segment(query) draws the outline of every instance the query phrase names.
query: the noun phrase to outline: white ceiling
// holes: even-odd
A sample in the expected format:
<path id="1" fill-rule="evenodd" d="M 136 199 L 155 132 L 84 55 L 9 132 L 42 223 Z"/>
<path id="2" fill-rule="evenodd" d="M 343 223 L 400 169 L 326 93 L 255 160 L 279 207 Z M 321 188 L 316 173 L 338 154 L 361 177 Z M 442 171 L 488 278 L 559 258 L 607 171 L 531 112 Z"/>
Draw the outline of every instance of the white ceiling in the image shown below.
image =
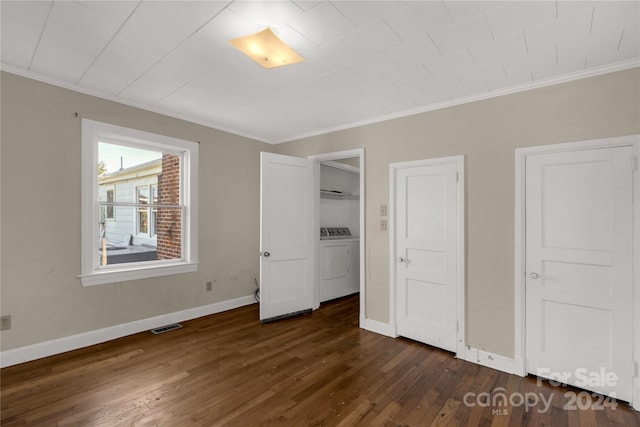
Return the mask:
<path id="1" fill-rule="evenodd" d="M 265 141 L 275 143 L 400 116 L 559 81 L 639 65 L 640 1 L 203 1 L 1 1 L 1 63 L 4 70 Z M 227 41 L 269 27 L 307 60 L 302 63 L 267 71 L 232 47 Z"/>

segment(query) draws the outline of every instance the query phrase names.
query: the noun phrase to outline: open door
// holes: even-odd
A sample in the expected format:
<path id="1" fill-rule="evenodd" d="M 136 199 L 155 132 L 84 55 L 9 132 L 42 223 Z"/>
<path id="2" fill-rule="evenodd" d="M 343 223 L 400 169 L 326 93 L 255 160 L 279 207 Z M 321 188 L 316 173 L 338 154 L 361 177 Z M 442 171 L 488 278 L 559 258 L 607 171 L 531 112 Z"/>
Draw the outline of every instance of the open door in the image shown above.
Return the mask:
<path id="1" fill-rule="evenodd" d="M 261 183 L 260 206 L 261 213 L 260 232 L 260 320 L 266 322 L 301 313 L 311 311 L 314 301 L 314 292 L 316 272 L 316 244 L 315 215 L 314 164 L 311 160 L 262 152 L 261 157 Z"/>

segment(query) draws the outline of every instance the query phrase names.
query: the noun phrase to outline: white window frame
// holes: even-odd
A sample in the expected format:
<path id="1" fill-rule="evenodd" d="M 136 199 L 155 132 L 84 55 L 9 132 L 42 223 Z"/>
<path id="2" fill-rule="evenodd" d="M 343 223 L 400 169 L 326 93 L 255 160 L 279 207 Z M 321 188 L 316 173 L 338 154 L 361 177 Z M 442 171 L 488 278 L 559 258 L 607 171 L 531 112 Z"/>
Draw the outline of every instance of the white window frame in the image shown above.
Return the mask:
<path id="1" fill-rule="evenodd" d="M 80 278 L 83 286 L 89 286 L 177 274 L 197 271 L 198 261 L 198 180 L 198 143 L 90 120 L 82 118 L 81 157 L 81 195 L 81 271 Z M 174 260 L 162 260 L 117 264 L 100 266 L 98 258 L 99 248 L 97 225 L 100 219 L 100 209 L 97 166 L 98 162 L 98 141 L 108 142 L 180 155 L 182 159 L 181 164 L 181 198 L 184 205 L 182 231 L 182 258 Z"/>

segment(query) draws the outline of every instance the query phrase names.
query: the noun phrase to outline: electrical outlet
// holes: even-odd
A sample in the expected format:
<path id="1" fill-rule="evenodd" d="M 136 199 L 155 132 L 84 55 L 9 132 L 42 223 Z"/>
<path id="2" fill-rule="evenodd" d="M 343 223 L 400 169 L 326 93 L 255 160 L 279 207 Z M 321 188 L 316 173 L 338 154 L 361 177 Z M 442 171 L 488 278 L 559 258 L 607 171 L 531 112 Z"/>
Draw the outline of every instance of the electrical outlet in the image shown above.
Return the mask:
<path id="1" fill-rule="evenodd" d="M 387 231 L 387 220 L 385 219 L 381 219 L 380 222 L 380 231 Z"/>
<path id="2" fill-rule="evenodd" d="M 212 291 L 213 282 L 211 281 L 207 281 L 206 284 L 206 291 Z"/>
<path id="3" fill-rule="evenodd" d="M 11 317 L 10 315 L 0 316 L 0 330 L 9 330 L 11 327 Z"/>
<path id="4" fill-rule="evenodd" d="M 387 211 L 387 206 L 386 204 L 382 204 L 381 206 L 380 204 L 380 216 L 387 216 L 388 212 Z"/>

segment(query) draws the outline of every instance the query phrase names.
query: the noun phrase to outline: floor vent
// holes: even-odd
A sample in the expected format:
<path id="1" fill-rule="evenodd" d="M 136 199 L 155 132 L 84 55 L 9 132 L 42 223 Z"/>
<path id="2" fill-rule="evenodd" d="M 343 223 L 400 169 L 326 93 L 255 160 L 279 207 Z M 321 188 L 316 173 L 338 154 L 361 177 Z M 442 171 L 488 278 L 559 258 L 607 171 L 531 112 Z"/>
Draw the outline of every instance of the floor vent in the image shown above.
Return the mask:
<path id="1" fill-rule="evenodd" d="M 159 334 L 163 333 L 182 328 L 182 325 L 175 323 L 177 324 L 172 324 L 156 328 L 150 331 L 154 334 Z"/>

